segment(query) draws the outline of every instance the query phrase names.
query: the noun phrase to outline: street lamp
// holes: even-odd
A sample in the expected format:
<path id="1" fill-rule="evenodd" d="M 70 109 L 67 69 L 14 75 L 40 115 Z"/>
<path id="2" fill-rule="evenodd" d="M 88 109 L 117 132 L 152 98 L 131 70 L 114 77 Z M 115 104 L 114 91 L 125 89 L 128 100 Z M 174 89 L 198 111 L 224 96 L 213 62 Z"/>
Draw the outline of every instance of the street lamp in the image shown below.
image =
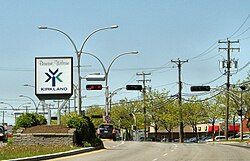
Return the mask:
<path id="1" fill-rule="evenodd" d="M 135 139 L 137 142 L 138 139 L 137 134 L 137 130 L 136 123 L 137 125 L 136 118 L 136 117 L 134 113 L 131 113 L 128 115 L 133 116 L 134 122 L 133 129 L 131 130 L 135 130 Z"/>
<path id="2" fill-rule="evenodd" d="M 35 107 L 36 111 L 37 114 L 38 112 L 38 107 L 35 102 L 32 98 L 24 95 L 20 95 L 19 97 L 24 97 L 30 99 L 33 103 Z"/>
<path id="3" fill-rule="evenodd" d="M 20 105 L 19 106 L 17 109 L 19 110 L 20 107 L 25 105 L 31 104 L 31 102 L 27 102 L 29 103 L 24 103 Z M 26 113 L 28 113 L 28 107 L 30 106 L 24 106 L 26 107 L 25 110 L 26 108 Z"/>
<path id="4" fill-rule="evenodd" d="M 88 39 L 94 34 L 100 31 L 106 30 L 109 29 L 113 29 L 118 28 L 118 25 L 113 25 L 111 26 L 110 26 L 102 28 L 95 30 L 88 35 L 83 42 L 81 46 L 80 50 L 78 50 L 74 42 L 68 34 L 67 34 L 63 31 L 56 28 L 54 28 L 43 26 L 38 26 L 38 29 L 49 30 L 51 30 L 59 32 L 66 36 L 69 40 L 73 46 L 77 57 L 77 61 L 78 75 L 78 115 L 82 114 L 81 113 L 81 84 L 80 67 L 80 60 L 83 49 L 84 46 Z"/>
<path id="5" fill-rule="evenodd" d="M 13 109 L 11 110 L 15 110 L 13 106 L 11 104 L 4 102 L 0 102 L 0 104 L 6 104 L 8 105 Z"/>
<path id="6" fill-rule="evenodd" d="M 106 90 L 105 95 L 106 100 L 105 103 L 105 115 L 108 116 L 108 107 L 109 99 L 108 101 L 109 97 L 109 93 L 108 80 L 108 76 L 110 69 L 112 65 L 115 61 L 116 60 L 120 57 L 125 55 L 134 54 L 138 54 L 138 51 L 133 51 L 129 52 L 126 52 L 118 55 L 114 58 L 113 59 L 107 68 L 107 70 L 105 67 L 102 61 L 95 55 L 91 53 L 84 52 L 84 54 L 86 54 L 92 56 L 98 60 L 102 67 L 104 72 L 105 78 L 105 86 Z"/>
<path id="7" fill-rule="evenodd" d="M 112 92 L 110 92 L 109 99 L 109 103 L 110 107 L 109 105 L 110 109 L 110 113 L 111 115 L 112 101 L 113 96 L 123 89 L 125 89 L 125 87 L 121 87 L 116 89 Z"/>
<path id="8" fill-rule="evenodd" d="M 240 132 L 241 130 L 240 135 L 240 139 L 242 142 L 243 138 L 243 122 L 242 118 L 243 112 L 243 99 L 242 94 L 243 96 L 243 91 L 246 90 L 246 86 L 242 85 L 241 87 L 240 85 L 241 93 L 241 113 L 240 118 L 241 120 L 240 129 L 241 127 Z"/>

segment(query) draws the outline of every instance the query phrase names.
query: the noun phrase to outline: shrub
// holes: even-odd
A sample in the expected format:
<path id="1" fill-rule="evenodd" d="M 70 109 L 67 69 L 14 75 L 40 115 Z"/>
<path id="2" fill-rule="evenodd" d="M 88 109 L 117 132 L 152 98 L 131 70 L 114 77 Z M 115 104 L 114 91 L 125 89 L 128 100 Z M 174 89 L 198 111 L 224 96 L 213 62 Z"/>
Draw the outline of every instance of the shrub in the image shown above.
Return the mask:
<path id="1" fill-rule="evenodd" d="M 15 129 L 22 128 L 20 127 L 25 128 L 26 128 L 34 126 L 47 124 L 47 122 L 44 116 L 42 115 L 41 115 L 34 113 L 27 113 L 23 114 L 17 118 L 16 122 Z"/>
<path id="2" fill-rule="evenodd" d="M 90 146 L 90 145 L 94 147 L 103 147 L 103 144 L 101 140 L 96 137 L 96 133 L 95 128 L 89 117 L 78 115 L 75 113 L 73 113 L 68 115 L 66 121 L 66 125 L 71 128 L 76 128 L 76 130 L 77 144 L 81 146 Z"/>

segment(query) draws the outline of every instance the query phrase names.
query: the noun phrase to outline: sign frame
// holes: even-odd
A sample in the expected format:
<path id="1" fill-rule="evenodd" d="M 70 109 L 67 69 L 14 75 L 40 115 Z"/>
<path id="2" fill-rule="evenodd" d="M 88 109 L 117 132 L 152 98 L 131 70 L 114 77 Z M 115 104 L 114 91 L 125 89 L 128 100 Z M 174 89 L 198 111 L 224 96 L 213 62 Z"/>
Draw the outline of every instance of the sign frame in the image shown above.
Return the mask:
<path id="1" fill-rule="evenodd" d="M 73 57 L 35 57 L 35 94 L 39 99 L 40 100 L 46 100 L 65 99 L 69 99 L 73 94 L 73 87 L 74 89 L 73 82 Z"/>

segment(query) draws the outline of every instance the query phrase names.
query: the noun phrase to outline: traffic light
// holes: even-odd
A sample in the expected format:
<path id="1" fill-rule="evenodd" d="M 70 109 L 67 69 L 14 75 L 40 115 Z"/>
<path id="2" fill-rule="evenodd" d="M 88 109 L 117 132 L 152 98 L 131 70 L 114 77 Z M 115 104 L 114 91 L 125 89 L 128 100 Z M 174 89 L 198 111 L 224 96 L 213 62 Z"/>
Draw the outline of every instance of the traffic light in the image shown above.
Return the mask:
<path id="1" fill-rule="evenodd" d="M 241 108 L 240 110 L 237 110 L 238 115 L 241 116 L 243 115 L 242 112 Z"/>
<path id="2" fill-rule="evenodd" d="M 210 86 L 191 86 L 190 90 L 193 92 L 194 91 L 210 91 Z"/>
<path id="3" fill-rule="evenodd" d="M 142 85 L 126 85 L 126 90 L 142 90 Z"/>
<path id="4" fill-rule="evenodd" d="M 89 90 L 102 90 L 102 85 L 86 85 L 86 89 Z"/>
<path id="5" fill-rule="evenodd" d="M 103 115 L 91 115 L 91 118 L 103 118 Z"/>

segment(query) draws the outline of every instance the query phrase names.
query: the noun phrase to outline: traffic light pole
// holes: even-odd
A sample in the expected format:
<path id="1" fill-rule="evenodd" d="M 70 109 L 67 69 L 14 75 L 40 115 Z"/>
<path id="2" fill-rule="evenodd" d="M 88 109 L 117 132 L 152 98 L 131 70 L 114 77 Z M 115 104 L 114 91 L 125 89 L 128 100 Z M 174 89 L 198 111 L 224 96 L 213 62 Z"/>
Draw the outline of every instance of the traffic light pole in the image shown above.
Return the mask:
<path id="1" fill-rule="evenodd" d="M 182 88 L 181 73 L 181 66 L 183 63 L 187 63 L 188 61 L 189 60 L 183 61 L 181 61 L 178 57 L 178 60 L 176 61 L 171 60 L 172 63 L 176 63 L 178 67 L 178 71 L 179 87 L 179 93 L 178 91 L 179 95 L 178 93 L 179 100 L 180 116 L 180 120 L 179 127 L 180 125 L 179 136 L 179 142 L 182 143 L 184 142 L 183 130 L 184 128 L 182 114 L 182 109 L 181 105 L 182 99 Z"/>
<path id="2" fill-rule="evenodd" d="M 246 86 L 240 86 L 241 90 L 241 108 L 240 106 L 241 110 L 240 108 L 241 112 L 240 118 L 241 120 L 240 124 L 241 122 L 240 127 L 240 139 L 242 142 L 243 138 L 243 117 L 242 119 L 243 113 L 243 92 L 246 88 Z"/>

